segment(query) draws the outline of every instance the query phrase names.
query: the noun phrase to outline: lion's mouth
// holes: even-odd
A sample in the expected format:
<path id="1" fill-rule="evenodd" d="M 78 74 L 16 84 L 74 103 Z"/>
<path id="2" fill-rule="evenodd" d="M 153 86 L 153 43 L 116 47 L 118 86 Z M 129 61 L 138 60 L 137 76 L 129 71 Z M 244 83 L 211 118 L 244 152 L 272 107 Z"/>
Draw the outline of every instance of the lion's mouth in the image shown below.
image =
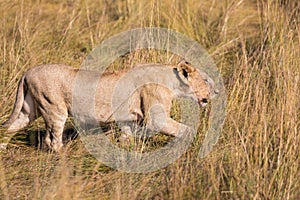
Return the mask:
<path id="1" fill-rule="evenodd" d="M 205 98 L 203 98 L 199 100 L 199 103 L 201 107 L 205 107 L 208 103 L 208 100 Z"/>

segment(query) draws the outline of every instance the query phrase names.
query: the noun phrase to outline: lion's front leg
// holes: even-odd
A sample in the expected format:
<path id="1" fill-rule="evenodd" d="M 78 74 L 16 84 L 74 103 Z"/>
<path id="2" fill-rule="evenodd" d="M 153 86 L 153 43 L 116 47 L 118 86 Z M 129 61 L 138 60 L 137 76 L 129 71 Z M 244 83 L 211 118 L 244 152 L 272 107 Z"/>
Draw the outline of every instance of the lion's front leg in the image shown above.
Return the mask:
<path id="1" fill-rule="evenodd" d="M 152 130 L 150 131 L 155 131 L 166 134 L 167 135 L 175 136 L 176 137 L 180 137 L 182 134 L 183 133 L 179 131 L 189 128 L 187 126 L 176 121 L 171 118 L 168 118 L 163 121 L 163 122 L 155 120 L 154 121 L 153 120 L 151 124 L 147 125 L 147 129 Z"/>
<path id="2" fill-rule="evenodd" d="M 147 121 L 147 129 L 154 131 L 160 132 L 165 134 L 177 137 L 181 135 L 182 134 L 181 130 L 184 130 L 188 128 L 187 126 L 176 121 L 171 118 L 169 113 L 169 109 L 166 110 L 165 108 L 166 107 L 161 104 L 157 104 L 153 106 L 152 106 L 149 112 L 149 118 Z"/>
<path id="3" fill-rule="evenodd" d="M 133 135 L 132 131 L 130 126 L 124 125 L 121 127 L 121 134 L 119 138 L 120 141 L 123 142 L 128 142 L 130 141 L 130 137 L 134 136 Z"/>

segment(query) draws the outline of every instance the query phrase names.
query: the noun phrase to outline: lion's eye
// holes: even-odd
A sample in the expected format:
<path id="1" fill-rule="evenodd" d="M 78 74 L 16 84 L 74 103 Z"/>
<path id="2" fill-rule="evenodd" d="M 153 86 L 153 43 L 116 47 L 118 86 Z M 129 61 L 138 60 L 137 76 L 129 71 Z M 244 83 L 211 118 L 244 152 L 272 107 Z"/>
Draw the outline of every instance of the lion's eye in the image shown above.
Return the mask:
<path id="1" fill-rule="evenodd" d="M 206 80 L 205 78 L 204 81 L 207 85 L 208 81 L 207 78 Z"/>

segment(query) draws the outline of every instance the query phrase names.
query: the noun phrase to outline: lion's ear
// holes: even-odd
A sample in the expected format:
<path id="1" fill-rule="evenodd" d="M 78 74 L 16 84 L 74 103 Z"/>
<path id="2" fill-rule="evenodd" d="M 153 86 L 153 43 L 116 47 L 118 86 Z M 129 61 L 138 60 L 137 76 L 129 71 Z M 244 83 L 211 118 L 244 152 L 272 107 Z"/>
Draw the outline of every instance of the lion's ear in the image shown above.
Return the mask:
<path id="1" fill-rule="evenodd" d="M 187 61 L 184 60 L 180 61 L 177 65 L 177 71 L 183 74 L 183 75 L 186 79 L 188 77 L 190 73 L 195 72 L 196 69 L 189 63 Z"/>

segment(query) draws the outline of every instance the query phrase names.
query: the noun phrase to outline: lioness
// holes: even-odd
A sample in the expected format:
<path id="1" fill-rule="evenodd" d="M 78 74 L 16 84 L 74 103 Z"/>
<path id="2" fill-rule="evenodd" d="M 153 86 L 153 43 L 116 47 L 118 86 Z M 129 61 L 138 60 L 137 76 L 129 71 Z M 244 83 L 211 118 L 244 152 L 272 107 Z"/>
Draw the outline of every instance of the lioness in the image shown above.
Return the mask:
<path id="1" fill-rule="evenodd" d="M 99 123 L 106 123 L 116 121 L 146 120 L 147 128 L 170 135 L 176 136 L 176 135 L 181 124 L 174 120 L 170 116 L 170 111 L 172 103 L 172 99 L 180 97 L 192 98 L 201 106 L 205 106 L 212 97 L 219 92 L 214 87 L 214 83 L 208 76 L 184 61 L 175 66 L 171 66 L 152 64 L 147 64 L 138 66 L 129 70 L 122 70 L 118 72 L 104 72 L 100 77 L 96 76 L 99 81 L 94 96 L 94 108 L 96 119 Z M 74 111 L 79 118 L 90 113 L 84 113 L 85 108 L 80 108 L 75 111 L 73 107 L 74 102 L 74 86 L 79 75 L 82 71 L 87 80 L 95 78 L 95 72 L 84 71 L 63 65 L 42 65 L 30 69 L 24 74 L 19 82 L 16 98 L 13 111 L 9 118 L 3 125 L 10 132 L 16 131 L 24 127 L 41 115 L 45 121 L 46 131 L 45 142 L 52 151 L 59 151 L 63 145 L 62 140 L 63 129 L 68 115 L 74 116 Z M 117 95 L 114 91 L 116 87 L 125 86 L 124 88 L 137 85 L 141 78 L 150 84 L 138 86 L 134 91 L 127 95 L 127 107 L 121 112 L 127 112 L 128 114 L 119 113 L 114 116 L 115 108 L 122 105 L 121 101 L 119 105 L 113 105 L 113 102 L 119 102 L 113 99 Z M 164 112 L 165 119 L 163 125 L 161 122 L 161 116 L 157 116 L 156 112 L 151 112 L 158 104 L 158 109 Z M 129 128 L 124 125 L 121 129 L 125 131 Z M 88 82 L 83 86 L 87 88 Z M 75 91 L 79 94 L 81 91 Z M 126 89 L 122 91 L 125 93 Z"/>

